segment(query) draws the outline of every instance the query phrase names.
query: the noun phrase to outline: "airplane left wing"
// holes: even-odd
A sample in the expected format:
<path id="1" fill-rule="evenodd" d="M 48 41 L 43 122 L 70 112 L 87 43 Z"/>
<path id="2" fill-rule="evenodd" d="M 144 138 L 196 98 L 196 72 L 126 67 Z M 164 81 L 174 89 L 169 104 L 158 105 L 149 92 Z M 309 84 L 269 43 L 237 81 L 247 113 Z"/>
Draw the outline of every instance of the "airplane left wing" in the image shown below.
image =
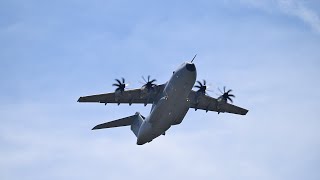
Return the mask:
<path id="1" fill-rule="evenodd" d="M 118 104 L 122 103 L 135 104 L 133 103 L 146 104 L 144 105 L 149 104 L 153 102 L 158 96 L 160 92 L 162 92 L 164 85 L 160 85 L 156 87 L 155 87 L 154 91 L 150 93 L 146 93 L 141 89 L 136 89 L 128 90 L 121 92 L 116 92 L 100 94 L 85 96 L 79 98 L 77 102 L 87 102 L 106 103 L 104 104 L 111 103 L 118 103 Z"/>
<path id="2" fill-rule="evenodd" d="M 246 115 L 248 111 L 248 110 L 225 102 L 206 95 L 200 94 L 192 90 L 189 95 L 190 107 L 196 109 L 200 109 L 208 111 L 215 111 L 219 113 L 224 113 L 224 112 L 242 115 Z"/>

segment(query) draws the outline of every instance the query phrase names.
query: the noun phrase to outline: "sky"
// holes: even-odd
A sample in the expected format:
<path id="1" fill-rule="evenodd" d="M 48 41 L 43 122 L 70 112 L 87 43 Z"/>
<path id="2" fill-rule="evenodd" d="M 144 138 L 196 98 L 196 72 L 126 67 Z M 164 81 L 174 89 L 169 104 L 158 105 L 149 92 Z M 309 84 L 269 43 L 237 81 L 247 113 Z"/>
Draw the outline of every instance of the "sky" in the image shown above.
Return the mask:
<path id="1" fill-rule="evenodd" d="M 299 179 L 320 180 L 320 101 L 320 81 L 316 78 L 320 76 L 320 2 L 316 0 L 277 0 L 165 1 L 143 1 L 109 0 L 77 1 L 73 0 L 39 1 L 1 0 L 0 8 L 0 180 L 81 179 L 199 179 L 208 180 L 255 179 L 266 180 Z M 76 102 L 80 96 L 114 91 L 114 79 L 124 77 L 130 84 L 128 88 L 141 88 L 142 76 L 151 75 L 160 84 L 166 82 L 178 66 L 186 61 L 190 61 L 196 53 L 197 80 L 206 79 L 210 86 L 210 96 L 217 97 L 218 87 L 231 88 L 236 96 L 234 104 L 250 110 L 246 116 L 190 110 L 182 123 L 169 129 L 166 134 L 143 146 L 136 146 L 136 138 L 128 127 L 96 131 L 90 131 L 97 124 L 132 115 L 137 111 L 145 116 L 149 113 L 151 106 L 136 105 L 82 104 Z"/>

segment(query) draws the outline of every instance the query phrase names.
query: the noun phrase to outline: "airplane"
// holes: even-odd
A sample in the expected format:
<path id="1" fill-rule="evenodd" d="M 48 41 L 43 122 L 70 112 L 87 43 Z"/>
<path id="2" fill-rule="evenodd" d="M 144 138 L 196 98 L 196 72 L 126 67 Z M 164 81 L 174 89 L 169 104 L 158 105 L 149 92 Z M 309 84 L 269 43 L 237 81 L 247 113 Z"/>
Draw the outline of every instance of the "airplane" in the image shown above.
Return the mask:
<path id="1" fill-rule="evenodd" d="M 144 104 L 145 107 L 148 104 L 152 104 L 150 114 L 146 117 L 137 112 L 134 115 L 123 118 L 95 126 L 92 130 L 125 126 L 129 126 L 137 138 L 136 145 L 142 145 L 150 142 L 161 135 L 165 135 L 165 132 L 172 126 L 180 124 L 183 120 L 190 108 L 197 110 L 214 111 L 220 113 L 231 113 L 241 115 L 246 115 L 249 110 L 228 103 L 229 100 L 232 103 L 233 94 L 230 95 L 231 89 L 226 91 L 226 87 L 223 88 L 224 91 L 218 90 L 223 94 L 217 98 L 210 97 L 207 93 L 207 87 L 205 79 L 202 83 L 200 81 L 196 81 L 197 75 L 196 65 L 192 62 L 196 56 L 189 62 L 185 62 L 174 71 L 170 79 L 165 83 L 159 85 L 155 84 L 156 79 L 150 80 L 150 76 L 146 79 L 142 77 L 145 83 L 141 88 L 126 90 L 125 79 L 115 79 L 117 83 L 112 85 L 117 87 L 114 92 L 79 97 L 78 102 L 85 102 L 102 103 L 106 105 L 108 103 L 114 103 L 119 105 L 122 103 L 126 103 L 130 105 L 135 104 Z M 198 90 L 192 90 L 195 86 Z"/>

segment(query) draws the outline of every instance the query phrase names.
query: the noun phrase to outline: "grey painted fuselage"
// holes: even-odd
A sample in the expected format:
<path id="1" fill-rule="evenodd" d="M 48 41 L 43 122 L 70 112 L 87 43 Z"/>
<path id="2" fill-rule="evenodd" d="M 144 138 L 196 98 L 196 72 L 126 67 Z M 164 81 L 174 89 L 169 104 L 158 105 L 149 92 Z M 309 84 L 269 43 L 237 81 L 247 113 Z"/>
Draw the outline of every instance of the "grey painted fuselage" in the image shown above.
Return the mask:
<path id="1" fill-rule="evenodd" d="M 173 74 L 169 81 L 167 82 L 165 87 L 158 100 L 154 102 L 150 113 L 141 126 L 138 134 L 137 143 L 139 145 L 141 145 L 151 141 L 155 138 L 163 134 L 173 125 L 180 124 L 188 111 L 190 107 L 188 97 L 194 84 L 196 80 L 197 75 L 195 65 L 192 63 L 183 63 Z"/>

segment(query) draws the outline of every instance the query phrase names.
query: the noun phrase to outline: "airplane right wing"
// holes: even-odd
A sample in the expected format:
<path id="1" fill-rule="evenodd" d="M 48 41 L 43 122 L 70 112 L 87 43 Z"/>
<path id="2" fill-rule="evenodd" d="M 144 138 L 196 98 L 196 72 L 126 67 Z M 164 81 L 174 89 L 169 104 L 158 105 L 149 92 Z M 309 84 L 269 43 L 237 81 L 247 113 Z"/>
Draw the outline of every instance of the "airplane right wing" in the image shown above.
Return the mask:
<path id="1" fill-rule="evenodd" d="M 219 113 L 224 113 L 224 112 L 242 115 L 246 115 L 248 111 L 248 110 L 245 109 L 228 103 L 223 101 L 219 101 L 219 100 L 209 96 L 201 94 L 196 93 L 198 92 L 192 91 L 191 90 L 189 97 L 190 103 L 190 107 L 196 109 L 200 109 L 208 111 L 215 111 Z"/>

